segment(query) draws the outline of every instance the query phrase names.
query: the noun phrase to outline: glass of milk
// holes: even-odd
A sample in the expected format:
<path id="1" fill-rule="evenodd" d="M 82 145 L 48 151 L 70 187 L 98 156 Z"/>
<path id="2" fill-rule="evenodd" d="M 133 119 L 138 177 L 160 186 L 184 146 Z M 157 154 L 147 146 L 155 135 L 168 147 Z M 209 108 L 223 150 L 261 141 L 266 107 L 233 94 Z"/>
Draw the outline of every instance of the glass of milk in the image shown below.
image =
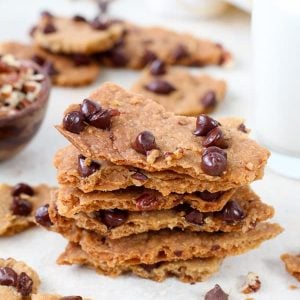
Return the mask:
<path id="1" fill-rule="evenodd" d="M 256 113 L 256 133 L 259 140 L 273 152 L 270 161 L 271 169 L 291 178 L 300 179 L 300 0 L 254 0 L 252 21 L 252 25 L 254 64 L 254 74 Z"/>

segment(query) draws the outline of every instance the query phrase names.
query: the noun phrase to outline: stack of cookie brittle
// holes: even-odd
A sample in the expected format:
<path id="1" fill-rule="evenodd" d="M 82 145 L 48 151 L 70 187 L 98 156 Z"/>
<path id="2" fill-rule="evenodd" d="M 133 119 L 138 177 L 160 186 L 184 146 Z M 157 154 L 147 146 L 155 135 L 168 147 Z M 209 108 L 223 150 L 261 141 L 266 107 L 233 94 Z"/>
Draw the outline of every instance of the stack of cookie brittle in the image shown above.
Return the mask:
<path id="1" fill-rule="evenodd" d="M 87 265 L 106 275 L 116 276 L 126 272 L 131 272 L 145 278 L 161 281 L 170 276 L 174 276 L 185 282 L 203 281 L 218 270 L 223 259 L 227 256 L 238 255 L 258 247 L 262 242 L 278 235 L 282 230 L 279 225 L 264 222 L 275 214 L 273 208 L 262 202 L 249 186 L 252 181 L 262 178 L 265 165 L 270 153 L 248 137 L 247 130 L 240 119 L 230 118 L 217 121 L 205 115 L 194 117 L 177 116 L 167 111 L 160 105 L 144 96 L 128 92 L 113 83 L 105 83 L 79 105 L 71 105 L 66 112 L 61 125 L 56 128 L 72 144 L 57 152 L 54 160 L 58 173 L 59 188 L 53 195 L 48 212 L 44 212 L 45 217 L 50 216 L 52 224 L 49 228 L 61 234 L 69 240 L 69 245 L 57 261 L 62 264 L 74 264 Z"/>

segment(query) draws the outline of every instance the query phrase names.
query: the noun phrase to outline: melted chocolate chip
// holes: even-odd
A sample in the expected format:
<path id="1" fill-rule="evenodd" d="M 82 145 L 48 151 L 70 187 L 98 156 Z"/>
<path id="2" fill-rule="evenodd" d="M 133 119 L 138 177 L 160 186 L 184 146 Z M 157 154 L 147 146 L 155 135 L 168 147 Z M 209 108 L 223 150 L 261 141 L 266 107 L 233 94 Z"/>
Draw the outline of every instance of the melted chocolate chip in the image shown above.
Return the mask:
<path id="1" fill-rule="evenodd" d="M 196 120 L 196 130 L 194 131 L 194 135 L 199 136 L 206 136 L 207 133 L 218 126 L 219 126 L 219 122 L 208 116 L 203 114 L 202 114 L 198 116 Z"/>
<path id="2" fill-rule="evenodd" d="M 25 272 L 23 272 L 18 276 L 17 289 L 17 290 L 23 297 L 28 296 L 32 293 L 33 281 Z"/>
<path id="3" fill-rule="evenodd" d="M 86 157 L 82 156 L 84 155 L 79 155 L 78 158 L 78 171 L 81 177 L 87 177 L 94 173 L 101 168 L 101 165 L 98 163 L 94 161 L 91 161 L 88 166 L 86 162 Z"/>
<path id="4" fill-rule="evenodd" d="M 83 16 L 79 15 L 74 15 L 76 16 L 73 16 L 72 20 L 76 22 L 86 22 L 86 20 Z"/>
<path id="5" fill-rule="evenodd" d="M 164 62 L 160 60 L 156 59 L 158 60 L 154 60 L 151 64 L 149 70 L 150 68 L 150 73 L 155 76 L 162 75 L 164 75 L 166 72 L 166 67 Z"/>
<path id="6" fill-rule="evenodd" d="M 152 62 L 157 59 L 157 55 L 152 51 L 146 49 L 142 58 L 142 61 L 144 65 L 146 65 Z"/>
<path id="7" fill-rule="evenodd" d="M 80 107 L 81 112 L 88 121 L 91 117 L 93 115 L 96 113 L 101 111 L 102 109 L 100 105 L 96 102 L 88 99 L 84 99 Z"/>
<path id="8" fill-rule="evenodd" d="M 14 197 L 13 200 L 11 207 L 11 210 L 14 215 L 25 216 L 29 216 L 32 211 L 33 207 L 32 203 L 25 199 L 23 199 L 19 197 Z"/>
<path id="9" fill-rule="evenodd" d="M 131 175 L 132 178 L 136 180 L 142 181 L 146 181 L 148 178 L 146 175 L 141 172 L 137 170 L 134 171 L 135 173 Z"/>
<path id="10" fill-rule="evenodd" d="M 199 191 L 194 193 L 202 199 L 202 200 L 210 202 L 216 201 L 222 196 L 223 192 L 220 191 L 212 193 L 207 191 L 204 191 L 202 192 Z"/>
<path id="11" fill-rule="evenodd" d="M 136 138 L 134 143 L 132 145 L 133 149 L 134 149 L 138 152 L 146 155 L 148 151 L 155 149 L 157 149 L 157 145 L 156 144 L 154 135 L 150 132 L 148 131 L 144 131 L 140 133 L 139 133 Z"/>
<path id="12" fill-rule="evenodd" d="M 38 208 L 35 213 L 35 219 L 37 223 L 45 227 L 51 227 L 49 226 L 53 225 L 49 216 L 49 203 Z"/>
<path id="13" fill-rule="evenodd" d="M 203 225 L 204 223 L 204 214 L 197 210 L 193 209 L 185 215 L 186 222 L 187 221 L 191 223 L 199 225 Z"/>
<path id="14" fill-rule="evenodd" d="M 108 210 L 102 210 L 96 213 L 96 216 L 101 219 L 101 220 L 109 229 L 117 227 L 121 225 L 127 221 L 128 217 L 128 212 L 123 210 L 115 209 L 112 209 Z"/>
<path id="15" fill-rule="evenodd" d="M 44 27 L 43 29 L 43 33 L 45 34 L 49 34 L 53 33 L 57 31 L 56 27 L 51 23 L 47 23 Z"/>
<path id="16" fill-rule="evenodd" d="M 206 293 L 204 300 L 228 300 L 228 294 L 225 293 L 217 283 L 215 286 L 215 287 Z"/>
<path id="17" fill-rule="evenodd" d="M 91 64 L 91 58 L 87 55 L 77 53 L 72 56 L 73 61 L 75 66 L 83 66 Z"/>
<path id="18" fill-rule="evenodd" d="M 42 65 L 43 69 L 46 73 L 47 74 L 50 76 L 54 76 L 59 74 L 58 70 L 57 70 L 52 62 L 48 61 L 47 61 Z"/>
<path id="19" fill-rule="evenodd" d="M 227 166 L 227 155 L 225 151 L 217 147 L 213 146 L 204 150 L 203 154 L 202 155 L 201 167 L 204 172 L 209 175 L 214 176 L 219 176 L 226 170 Z"/>
<path id="20" fill-rule="evenodd" d="M 154 195 L 149 193 L 145 193 L 135 199 L 136 203 L 136 207 L 140 210 L 145 211 L 155 210 L 158 207 L 159 203 L 157 197 Z"/>
<path id="21" fill-rule="evenodd" d="M 45 62 L 45 59 L 42 57 L 38 55 L 33 55 L 31 58 L 31 60 L 38 64 L 39 66 L 43 66 Z"/>
<path id="22" fill-rule="evenodd" d="M 176 89 L 175 87 L 165 80 L 156 79 L 145 85 L 145 89 L 146 89 L 154 93 L 159 94 L 167 95 L 175 91 Z"/>
<path id="23" fill-rule="evenodd" d="M 227 203 L 223 209 L 218 214 L 222 219 L 222 220 L 230 222 L 239 221 L 245 218 L 245 214 L 243 210 L 237 201 L 233 200 L 232 200 L 228 202 Z"/>
<path id="24" fill-rule="evenodd" d="M 241 123 L 238 127 L 237 129 L 242 132 L 247 133 L 248 133 L 248 131 L 245 125 L 246 124 Z"/>
<path id="25" fill-rule="evenodd" d="M 60 300 L 82 300 L 84 299 L 80 296 L 66 296 L 59 299 Z"/>
<path id="26" fill-rule="evenodd" d="M 12 286 L 16 287 L 17 285 L 17 280 L 18 276 L 17 274 L 12 268 L 8 267 L 1 267 L 0 270 L 0 285 L 5 286 Z"/>
<path id="27" fill-rule="evenodd" d="M 25 194 L 31 196 L 35 195 L 34 194 L 34 189 L 33 191 L 32 187 L 25 183 L 19 183 L 13 187 L 12 192 L 12 196 L 19 196 L 21 194 Z"/>
<path id="28" fill-rule="evenodd" d="M 125 51 L 122 47 L 117 47 L 109 51 L 108 56 L 111 61 L 112 65 L 116 67 L 122 67 L 126 66 L 129 60 L 127 55 Z"/>
<path id="29" fill-rule="evenodd" d="M 205 147 L 216 146 L 220 148 L 225 149 L 228 147 L 227 143 L 224 137 L 224 135 L 222 131 L 218 126 L 210 131 L 204 139 L 202 143 L 203 146 Z"/>
<path id="30" fill-rule="evenodd" d="M 63 121 L 63 126 L 67 131 L 78 134 L 82 131 L 83 131 L 86 126 L 85 121 L 84 115 L 79 111 L 71 111 L 64 116 Z"/>
<path id="31" fill-rule="evenodd" d="M 111 127 L 112 122 L 111 120 L 112 116 L 110 110 L 102 110 L 94 114 L 89 118 L 88 122 L 90 125 L 100 129 L 110 129 Z"/>
<path id="32" fill-rule="evenodd" d="M 174 49 L 174 50 L 172 55 L 174 60 L 177 61 L 178 61 L 183 58 L 186 58 L 189 54 L 187 49 L 184 45 L 180 44 Z"/>
<path id="33" fill-rule="evenodd" d="M 208 91 L 201 99 L 200 101 L 203 106 L 208 109 L 208 108 L 212 108 L 216 106 L 217 103 L 216 94 L 214 91 Z"/>

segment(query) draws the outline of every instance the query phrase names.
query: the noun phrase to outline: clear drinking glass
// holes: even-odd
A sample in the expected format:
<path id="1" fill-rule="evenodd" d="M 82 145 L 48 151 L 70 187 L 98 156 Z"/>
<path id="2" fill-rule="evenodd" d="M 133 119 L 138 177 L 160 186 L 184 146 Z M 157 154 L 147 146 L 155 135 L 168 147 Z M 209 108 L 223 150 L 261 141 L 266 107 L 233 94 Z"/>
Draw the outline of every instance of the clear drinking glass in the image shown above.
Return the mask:
<path id="1" fill-rule="evenodd" d="M 252 28 L 254 63 L 254 74 L 256 114 L 256 134 L 261 143 L 265 144 L 272 152 L 272 154 L 269 165 L 273 170 L 291 178 L 300 179 L 300 0 L 254 0 L 252 20 Z"/>

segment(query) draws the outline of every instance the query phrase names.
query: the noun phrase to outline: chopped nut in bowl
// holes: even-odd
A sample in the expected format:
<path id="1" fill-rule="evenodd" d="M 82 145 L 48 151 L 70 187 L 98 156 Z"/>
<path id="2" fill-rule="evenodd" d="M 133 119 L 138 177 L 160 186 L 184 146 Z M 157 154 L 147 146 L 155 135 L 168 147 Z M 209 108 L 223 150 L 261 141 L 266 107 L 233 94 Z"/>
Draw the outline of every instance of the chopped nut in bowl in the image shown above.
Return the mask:
<path id="1" fill-rule="evenodd" d="M 41 69 L 38 65 L 31 61 L 18 60 L 13 56 L 8 54 L 0 57 L 0 161 L 10 158 L 22 150 L 37 132 L 43 120 L 46 110 L 51 86 L 49 78 Z"/>

